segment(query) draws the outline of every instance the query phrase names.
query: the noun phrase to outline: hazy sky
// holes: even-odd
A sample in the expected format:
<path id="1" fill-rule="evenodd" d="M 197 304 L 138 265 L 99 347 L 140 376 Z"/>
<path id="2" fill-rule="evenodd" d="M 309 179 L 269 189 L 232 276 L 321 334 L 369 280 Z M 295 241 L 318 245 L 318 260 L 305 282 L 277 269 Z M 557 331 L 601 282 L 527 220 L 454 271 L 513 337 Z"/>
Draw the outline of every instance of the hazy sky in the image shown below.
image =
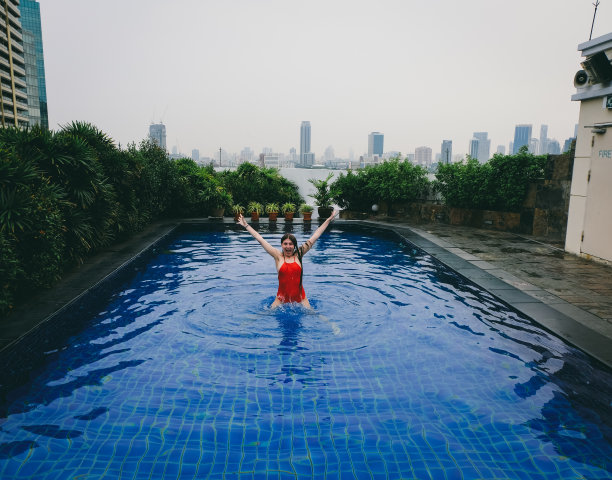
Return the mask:
<path id="1" fill-rule="evenodd" d="M 214 155 L 220 147 L 234 153 L 249 145 L 257 154 L 265 146 L 282 153 L 299 147 L 300 121 L 309 120 L 312 126 L 312 149 L 318 156 L 331 144 L 338 156 L 346 157 L 351 148 L 357 156 L 367 150 L 367 135 L 377 130 L 385 134 L 385 149 L 412 153 L 417 146 L 428 146 L 438 153 L 443 139 L 453 139 L 453 153 L 465 153 L 474 131 L 488 131 L 493 153 L 498 143 L 508 147 L 517 123 L 532 123 L 537 137 L 542 123 L 549 125 L 549 136 L 562 142 L 571 135 L 578 120 L 578 104 L 571 101 L 573 78 L 581 60 L 577 45 L 589 39 L 595 0 L 262 0 L 39 0 L 41 7 L 50 125 L 52 129 L 74 120 L 90 121 L 123 145 L 144 139 L 151 121 L 166 123 L 168 149 L 175 145 L 185 154 L 198 147 L 201 155 Z M 612 32 L 612 0 L 600 0 L 593 38 Z"/>

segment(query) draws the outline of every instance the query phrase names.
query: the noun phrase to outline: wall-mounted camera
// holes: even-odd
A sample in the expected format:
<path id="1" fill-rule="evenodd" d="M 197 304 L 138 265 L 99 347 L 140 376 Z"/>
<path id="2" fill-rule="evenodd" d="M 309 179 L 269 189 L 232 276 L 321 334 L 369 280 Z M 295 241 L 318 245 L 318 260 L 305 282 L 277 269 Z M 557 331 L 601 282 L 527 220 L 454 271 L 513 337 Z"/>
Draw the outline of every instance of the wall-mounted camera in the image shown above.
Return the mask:
<path id="1" fill-rule="evenodd" d="M 593 84 L 610 82 L 612 79 L 612 66 L 606 54 L 602 51 L 589 56 L 581 64 L 588 78 L 589 83 Z M 578 78 L 581 71 L 576 74 L 574 81 L 576 86 L 585 85 L 578 83 Z M 579 80 L 583 80 L 581 76 Z"/>

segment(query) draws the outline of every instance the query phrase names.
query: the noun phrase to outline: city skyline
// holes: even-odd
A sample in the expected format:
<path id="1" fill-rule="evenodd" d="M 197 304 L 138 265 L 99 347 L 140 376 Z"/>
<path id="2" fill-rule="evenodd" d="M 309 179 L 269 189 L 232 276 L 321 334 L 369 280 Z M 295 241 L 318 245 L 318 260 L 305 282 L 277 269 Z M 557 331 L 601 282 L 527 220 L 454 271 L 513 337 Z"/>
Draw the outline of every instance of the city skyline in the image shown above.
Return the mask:
<path id="1" fill-rule="evenodd" d="M 468 142 L 469 147 L 466 153 L 453 153 L 453 140 L 442 140 L 440 151 L 427 145 L 418 146 L 413 152 L 402 152 L 384 149 L 384 134 L 380 132 L 372 132 L 367 136 L 368 150 L 356 156 L 351 149 L 348 156 L 335 156 L 333 145 L 328 145 L 323 153 L 310 152 L 311 134 L 311 125 L 309 121 L 302 121 L 300 127 L 300 155 L 296 157 L 296 150 L 293 146 L 288 153 L 267 146 L 262 148 L 260 153 L 282 159 L 286 157 L 286 162 L 304 167 L 310 167 L 316 164 L 320 165 L 333 160 L 353 161 L 362 158 L 369 164 L 395 157 L 419 163 L 415 158 L 422 158 L 423 149 L 429 149 L 431 153 L 429 163 L 441 161 L 451 163 L 463 160 L 468 156 L 476 159 L 481 163 L 485 163 L 496 153 L 506 155 L 506 144 L 497 145 L 495 152 L 491 152 L 491 141 L 488 137 L 488 132 L 473 132 L 472 137 Z M 523 144 L 527 146 L 533 155 L 559 154 L 569 149 L 571 141 L 575 139 L 577 125 L 574 126 L 574 135 L 563 140 L 564 148 L 560 148 L 562 144 L 557 138 L 548 137 L 548 125 L 540 124 L 540 138 L 533 135 L 533 124 L 520 124 L 515 126 L 513 139 L 508 142 L 508 155 L 515 155 Z M 190 157 L 187 153 L 180 151 L 176 144 L 169 148 L 164 142 L 160 139 L 158 129 L 165 131 L 165 124 L 150 124 L 148 138 L 170 151 L 172 157 L 177 158 L 181 156 Z M 233 157 L 236 165 L 245 161 L 256 162 L 255 152 L 249 146 L 245 146 L 240 153 L 222 149 L 224 157 L 230 162 Z M 216 154 L 202 156 L 202 162 L 219 161 Z M 517 144 L 517 134 L 521 139 Z"/>
<path id="2" fill-rule="evenodd" d="M 311 151 L 319 158 L 331 144 L 339 158 L 367 152 L 367 135 L 373 131 L 385 132 L 385 149 L 409 154 L 425 144 L 437 150 L 443 139 L 452 140 L 454 153 L 467 154 L 473 132 L 488 130 L 492 145 L 509 145 L 516 124 L 548 125 L 549 136 L 562 142 L 572 135 L 578 119 L 578 105 L 571 101 L 574 74 L 581 66 L 577 45 L 588 38 L 594 10 L 590 1 L 544 0 L 535 4 L 526 0 L 496 5 L 484 0 L 461 2 L 440 1 L 434 5 L 384 0 L 373 10 L 369 2 L 339 0 L 331 3 L 315 0 L 306 5 L 270 0 L 254 3 L 241 0 L 223 3 L 182 0 L 178 8 L 160 0 L 95 3 L 72 0 L 40 0 L 44 40 L 51 129 L 75 120 L 89 121 L 123 145 L 145 139 L 150 123 L 163 122 L 167 128 L 167 143 L 187 152 L 198 148 L 205 156 L 222 149 L 238 153 L 247 146 L 259 152 L 265 145 L 283 153 L 299 146 L 299 124 L 306 118 L 313 126 Z M 609 32 L 611 5 L 600 4 L 593 37 Z M 364 68 L 362 57 L 375 54 L 377 69 Z M 109 38 L 103 26 L 113 23 L 114 34 Z M 371 32 L 371 24 L 384 26 Z"/>

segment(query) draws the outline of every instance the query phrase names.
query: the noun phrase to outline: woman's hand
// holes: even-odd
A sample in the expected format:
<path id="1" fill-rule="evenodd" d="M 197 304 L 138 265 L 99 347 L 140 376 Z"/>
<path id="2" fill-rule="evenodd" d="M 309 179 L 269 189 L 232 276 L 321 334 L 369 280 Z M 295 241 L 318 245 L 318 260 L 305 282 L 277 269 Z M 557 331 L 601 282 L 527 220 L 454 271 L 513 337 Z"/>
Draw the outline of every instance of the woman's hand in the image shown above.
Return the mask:
<path id="1" fill-rule="evenodd" d="M 336 209 L 335 208 L 333 212 L 328 219 L 331 222 L 334 218 L 336 216 L 340 213 L 340 210 Z"/>
<path id="2" fill-rule="evenodd" d="M 240 214 L 237 221 L 238 224 L 246 228 L 248 224 L 247 223 L 242 214 Z"/>

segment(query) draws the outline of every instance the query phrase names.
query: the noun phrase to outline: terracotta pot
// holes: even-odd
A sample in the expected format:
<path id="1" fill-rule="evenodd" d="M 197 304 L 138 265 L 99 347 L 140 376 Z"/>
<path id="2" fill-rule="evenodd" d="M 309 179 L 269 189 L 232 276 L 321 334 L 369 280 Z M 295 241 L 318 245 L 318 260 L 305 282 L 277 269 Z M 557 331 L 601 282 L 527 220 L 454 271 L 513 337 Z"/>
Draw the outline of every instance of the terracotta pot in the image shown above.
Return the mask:
<path id="1" fill-rule="evenodd" d="M 276 221 L 278 216 L 278 212 L 273 212 L 268 214 L 269 216 L 269 221 Z"/>
<path id="2" fill-rule="evenodd" d="M 302 212 L 304 222 L 305 221 L 311 221 L 312 212 Z"/>
<path id="3" fill-rule="evenodd" d="M 284 214 L 286 222 L 287 221 L 291 221 L 293 220 L 294 212 L 287 212 Z"/>
<path id="4" fill-rule="evenodd" d="M 251 221 L 259 221 L 259 213 L 255 212 L 251 212 Z"/>

